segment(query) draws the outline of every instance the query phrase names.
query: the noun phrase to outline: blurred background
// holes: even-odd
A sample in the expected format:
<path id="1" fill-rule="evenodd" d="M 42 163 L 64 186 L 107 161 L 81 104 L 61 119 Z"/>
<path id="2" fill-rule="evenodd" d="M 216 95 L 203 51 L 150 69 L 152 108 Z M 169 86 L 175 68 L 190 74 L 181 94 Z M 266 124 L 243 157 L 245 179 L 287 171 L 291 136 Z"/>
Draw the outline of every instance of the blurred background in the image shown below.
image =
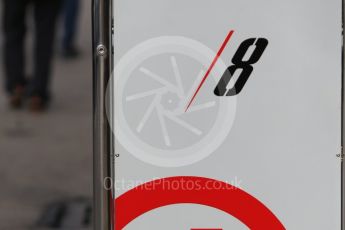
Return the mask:
<path id="1" fill-rule="evenodd" d="M 89 224 L 86 216 L 89 211 L 89 205 L 92 195 L 92 71 L 91 38 L 91 0 L 80 1 L 77 25 L 75 31 L 75 41 L 70 50 L 66 50 L 63 46 L 66 34 L 66 17 L 63 5 L 61 7 L 57 23 L 54 46 L 50 87 L 51 97 L 48 107 L 41 110 L 30 109 L 26 102 L 19 108 L 13 108 L 10 97 L 5 90 L 5 68 L 4 61 L 5 42 L 4 24 L 5 2 L 18 2 L 26 0 L 5 0 L 0 3 L 1 17 L 1 30 L 0 37 L 1 41 L 0 72 L 1 76 L 0 87 L 0 200 L 0 230 L 39 229 L 54 227 L 65 229 L 63 225 L 68 226 L 68 214 L 79 215 L 85 225 L 79 225 L 86 228 Z M 30 3 L 26 10 L 25 22 L 27 29 L 25 41 L 26 74 L 30 75 L 34 70 L 34 41 L 35 37 L 34 4 Z M 79 229 L 71 225 L 69 229 Z M 37 2 L 51 2 L 45 0 Z M 77 218 L 73 217 L 72 223 Z M 69 17 L 73 19 L 73 13 Z"/>

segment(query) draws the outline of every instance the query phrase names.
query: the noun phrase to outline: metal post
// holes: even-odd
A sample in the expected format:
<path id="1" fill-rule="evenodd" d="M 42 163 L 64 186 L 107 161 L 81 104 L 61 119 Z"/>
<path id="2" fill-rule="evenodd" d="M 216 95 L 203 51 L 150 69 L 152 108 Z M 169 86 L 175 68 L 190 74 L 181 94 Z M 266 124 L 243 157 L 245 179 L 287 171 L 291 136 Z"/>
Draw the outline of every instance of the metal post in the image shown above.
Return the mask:
<path id="1" fill-rule="evenodd" d="M 345 149 L 344 143 L 345 145 L 345 137 L 344 133 L 345 129 L 345 96 L 344 98 L 345 92 L 345 58 L 344 60 L 345 54 L 344 32 L 345 14 L 345 7 L 344 0 L 342 0 L 342 24 L 343 28 L 342 33 L 343 40 L 342 49 L 342 72 L 341 81 L 342 85 L 341 106 L 341 154 L 340 152 L 341 158 L 341 230 L 345 230 L 345 166 L 344 159 Z"/>
<path id="2" fill-rule="evenodd" d="M 94 210 L 94 230 L 112 230 L 112 196 L 111 191 L 107 190 L 104 184 L 107 178 L 111 178 L 111 145 L 112 141 L 111 138 L 112 134 L 106 114 L 106 103 L 110 101 L 106 99 L 106 91 L 111 72 L 111 23 L 112 19 L 111 14 L 112 10 L 111 8 L 112 4 L 111 0 L 93 0 L 93 66 L 93 94 L 94 138 Z"/>

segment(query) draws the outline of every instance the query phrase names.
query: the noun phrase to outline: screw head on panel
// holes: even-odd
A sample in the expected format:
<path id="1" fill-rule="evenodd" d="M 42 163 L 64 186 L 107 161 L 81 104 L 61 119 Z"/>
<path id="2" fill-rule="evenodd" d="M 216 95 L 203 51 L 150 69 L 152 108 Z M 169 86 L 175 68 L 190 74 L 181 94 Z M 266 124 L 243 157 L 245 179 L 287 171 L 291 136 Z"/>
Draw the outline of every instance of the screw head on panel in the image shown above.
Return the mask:
<path id="1" fill-rule="evenodd" d="M 103 45 L 101 44 L 97 46 L 97 55 L 99 56 L 103 56 L 101 57 L 106 56 L 107 52 L 107 48 Z"/>

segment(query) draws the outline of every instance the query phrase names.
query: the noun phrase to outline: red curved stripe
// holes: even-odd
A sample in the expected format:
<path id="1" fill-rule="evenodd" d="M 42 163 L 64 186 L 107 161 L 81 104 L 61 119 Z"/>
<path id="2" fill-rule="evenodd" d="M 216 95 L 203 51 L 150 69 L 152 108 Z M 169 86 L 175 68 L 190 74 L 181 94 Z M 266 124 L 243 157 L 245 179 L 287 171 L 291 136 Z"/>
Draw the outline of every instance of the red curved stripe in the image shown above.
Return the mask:
<path id="1" fill-rule="evenodd" d="M 238 188 L 230 187 L 232 186 L 223 182 L 201 177 L 173 177 L 152 181 L 140 186 L 129 191 L 115 200 L 115 229 L 122 229 L 136 218 L 152 210 L 165 206 L 177 204 L 199 204 L 215 208 L 223 211 L 236 218 L 252 230 L 285 230 L 284 226 L 280 222 L 271 211 L 255 198 Z M 185 189 L 186 182 L 195 184 L 197 189 L 191 190 Z M 218 185 L 212 187 L 222 187 L 222 189 L 209 189 L 210 185 Z M 183 189 L 176 190 L 176 186 Z M 173 185 L 174 189 L 167 185 Z"/>

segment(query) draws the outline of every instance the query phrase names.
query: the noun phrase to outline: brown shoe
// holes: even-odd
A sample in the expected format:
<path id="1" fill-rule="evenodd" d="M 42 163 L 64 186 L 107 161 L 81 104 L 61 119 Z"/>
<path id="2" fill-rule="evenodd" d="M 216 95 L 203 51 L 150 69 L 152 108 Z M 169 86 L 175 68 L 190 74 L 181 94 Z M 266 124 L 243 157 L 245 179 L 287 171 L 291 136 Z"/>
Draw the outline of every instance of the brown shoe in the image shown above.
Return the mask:
<path id="1" fill-rule="evenodd" d="M 33 96 L 30 98 L 29 105 L 29 110 L 36 113 L 44 112 L 45 111 L 47 106 L 46 102 L 42 97 L 38 96 Z"/>
<path id="2" fill-rule="evenodd" d="M 23 103 L 24 93 L 25 91 L 23 86 L 16 86 L 14 90 L 12 95 L 10 96 L 9 103 L 10 107 L 14 109 L 18 109 L 22 107 Z"/>

